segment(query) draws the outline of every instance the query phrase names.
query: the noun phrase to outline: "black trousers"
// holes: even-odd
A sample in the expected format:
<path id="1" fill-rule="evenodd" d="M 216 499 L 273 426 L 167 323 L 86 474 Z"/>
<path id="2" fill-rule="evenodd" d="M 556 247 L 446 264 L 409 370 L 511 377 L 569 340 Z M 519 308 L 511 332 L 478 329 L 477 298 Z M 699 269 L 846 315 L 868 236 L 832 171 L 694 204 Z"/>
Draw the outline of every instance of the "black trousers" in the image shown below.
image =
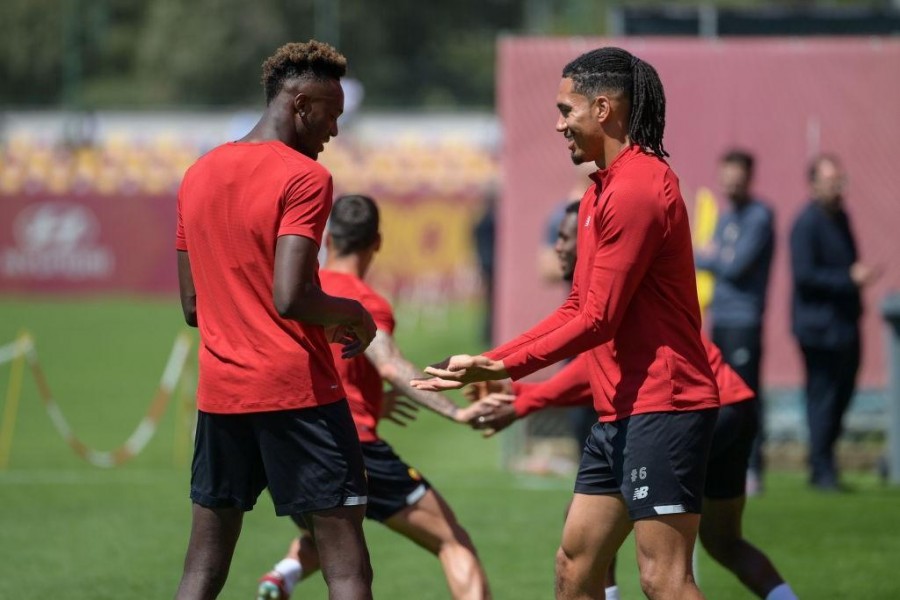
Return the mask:
<path id="1" fill-rule="evenodd" d="M 753 443 L 749 461 L 749 470 L 761 474 L 764 468 L 764 460 L 762 447 L 765 440 L 764 421 L 764 404 L 760 391 L 760 370 L 762 351 L 762 326 L 735 327 L 731 326 L 714 326 L 712 330 L 712 341 L 720 348 L 725 362 L 735 370 L 756 395 L 758 407 L 757 415 L 759 419 L 757 433 Z"/>
<path id="2" fill-rule="evenodd" d="M 836 349 L 816 348 L 801 346 L 805 362 L 807 379 L 806 384 L 807 416 L 810 439 L 809 461 L 811 470 L 811 483 L 822 486 L 832 486 L 837 484 L 837 470 L 834 449 L 835 444 L 842 431 L 842 422 L 855 389 L 856 377 L 860 362 L 860 346 L 858 341 Z"/>

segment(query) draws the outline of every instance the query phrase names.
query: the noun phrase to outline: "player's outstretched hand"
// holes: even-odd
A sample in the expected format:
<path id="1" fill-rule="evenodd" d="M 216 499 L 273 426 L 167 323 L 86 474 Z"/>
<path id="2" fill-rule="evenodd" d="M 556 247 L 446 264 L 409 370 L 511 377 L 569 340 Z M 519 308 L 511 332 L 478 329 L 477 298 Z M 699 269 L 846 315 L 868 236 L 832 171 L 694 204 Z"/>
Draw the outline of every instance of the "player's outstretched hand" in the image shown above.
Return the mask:
<path id="1" fill-rule="evenodd" d="M 389 420 L 402 427 L 406 427 L 407 423 L 416 420 L 419 408 L 405 397 L 402 393 L 397 390 L 392 388 L 384 392 L 381 410 L 381 418 Z"/>
<path id="2" fill-rule="evenodd" d="M 511 425 L 518 417 L 513 405 L 515 395 L 499 393 L 492 393 L 471 406 L 476 407 L 484 407 L 487 411 L 478 416 L 472 424 L 473 428 L 484 430 L 484 436 L 489 437 Z"/>
<path id="3" fill-rule="evenodd" d="M 468 406 L 458 409 L 454 416 L 454 420 L 458 423 L 475 427 L 477 420 L 484 415 L 490 414 L 493 409 L 493 404 L 478 402 L 474 402 Z"/>
<path id="4" fill-rule="evenodd" d="M 497 381 L 492 381 L 476 382 L 465 387 L 462 392 L 464 397 L 470 402 L 474 403 L 492 393 L 512 394 L 512 383 L 510 379 L 504 379 Z"/>
<path id="5" fill-rule="evenodd" d="M 441 362 L 425 368 L 425 373 L 432 376 L 431 378 L 412 380 L 410 384 L 419 389 L 430 391 L 441 391 L 451 389 L 458 389 L 469 383 L 501 379 L 508 377 L 502 361 L 492 360 L 485 356 L 455 355 Z"/>

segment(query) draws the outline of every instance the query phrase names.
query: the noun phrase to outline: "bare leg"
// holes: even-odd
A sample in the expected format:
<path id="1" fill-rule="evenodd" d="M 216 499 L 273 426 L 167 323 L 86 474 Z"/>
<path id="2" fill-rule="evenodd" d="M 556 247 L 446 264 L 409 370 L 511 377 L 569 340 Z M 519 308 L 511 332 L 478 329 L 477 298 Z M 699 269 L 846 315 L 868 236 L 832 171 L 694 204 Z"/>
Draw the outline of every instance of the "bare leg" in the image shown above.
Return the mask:
<path id="1" fill-rule="evenodd" d="M 192 528 L 184 565 L 184 572 L 176 596 L 177 600 L 204 600 L 216 598 L 225 584 L 236 544 L 241 531 L 243 512 L 236 508 L 208 508 L 194 504 L 192 510 Z"/>
<path id="2" fill-rule="evenodd" d="M 300 580 L 306 579 L 306 578 L 320 569 L 320 563 L 318 553 L 315 543 L 311 534 L 302 528 L 298 537 L 293 540 L 284 558 L 297 561 L 302 567 L 302 573 Z"/>
<path id="3" fill-rule="evenodd" d="M 385 521 L 385 525 L 408 538 L 438 557 L 442 565 L 452 597 L 456 600 L 484 600 L 491 597 L 486 577 L 473 544 L 466 531 L 462 528 L 448 504 L 433 488 L 427 492 L 417 503 L 403 510 Z"/>
<path id="4" fill-rule="evenodd" d="M 616 580 L 615 572 L 616 562 L 616 558 L 614 555 L 610 563 L 606 575 L 604 584 L 605 588 L 613 587 L 617 585 Z"/>
<path id="5" fill-rule="evenodd" d="M 305 520 L 309 525 L 316 545 L 323 575 L 329 589 L 329 600 L 371 600 L 372 572 L 361 523 L 365 513 L 365 505 L 362 506 L 343 507 L 305 514 Z"/>
<path id="6" fill-rule="evenodd" d="M 293 541 L 287 557 L 296 559 L 302 566 L 303 570 L 301 580 L 316 572 L 320 569 L 320 562 L 317 548 L 311 535 L 307 532 L 303 531 L 300 536 Z"/>
<path id="7" fill-rule="evenodd" d="M 742 515 L 746 498 L 742 496 L 734 499 L 720 500 L 704 499 L 703 516 L 700 525 L 700 540 L 704 547 L 714 559 L 737 576 L 743 584 L 761 598 L 765 598 L 770 591 L 784 582 L 780 575 L 765 554 L 744 539 L 742 533 Z"/>
<path id="8" fill-rule="evenodd" d="M 646 596 L 652 600 L 664 599 L 695 600 L 702 600 L 703 596 L 694 582 L 692 568 L 692 556 L 700 519 L 699 514 L 674 514 L 647 518 L 635 522 L 634 526 L 641 586 Z"/>
<path id="9" fill-rule="evenodd" d="M 626 506 L 621 495 L 588 495 L 575 493 L 565 523 L 562 540 L 556 559 L 556 599 L 561 600 L 578 600 L 604 598 L 604 578 L 618 549 L 631 530 L 632 524 L 628 517 Z"/>

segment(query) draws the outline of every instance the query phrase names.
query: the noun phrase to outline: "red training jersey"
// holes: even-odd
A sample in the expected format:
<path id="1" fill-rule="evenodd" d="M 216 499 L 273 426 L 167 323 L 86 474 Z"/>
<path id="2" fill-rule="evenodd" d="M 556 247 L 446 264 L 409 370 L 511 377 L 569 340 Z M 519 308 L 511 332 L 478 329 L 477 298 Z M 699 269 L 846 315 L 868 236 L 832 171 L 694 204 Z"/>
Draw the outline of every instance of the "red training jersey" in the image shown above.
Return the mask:
<path id="1" fill-rule="evenodd" d="M 514 382 L 512 388 L 516 397 L 513 404 L 517 416 L 521 418 L 550 406 L 556 407 L 590 405 L 593 400 L 588 373 L 587 354 L 581 354 L 565 367 L 548 380 L 538 383 L 530 383 Z M 701 333 L 701 338 L 718 386 L 722 406 L 742 402 L 754 398 L 754 393 L 738 374 L 724 361 L 720 349 Z"/>
<path id="2" fill-rule="evenodd" d="M 383 388 L 382 379 L 377 370 L 364 354 L 348 360 L 341 357 L 341 346 L 332 344 L 334 360 L 343 385 L 360 441 L 364 443 L 378 441 L 377 427 L 381 414 L 383 398 Z M 372 316 L 378 329 L 392 335 L 395 327 L 394 315 L 390 303 L 373 290 L 361 279 L 353 275 L 323 269 L 320 273 L 323 290 L 330 295 L 349 298 L 359 301 Z"/>
<path id="3" fill-rule="evenodd" d="M 572 290 L 566 302 L 552 315 L 522 335 L 486 354 L 493 359 L 501 359 L 513 380 L 584 351 L 595 405 L 601 421 L 613 421 L 639 413 L 700 410 L 719 406 L 718 391 L 700 339 L 700 314 L 696 288 L 692 247 L 687 214 L 676 177 L 665 161 L 635 145 L 623 150 L 608 167 L 593 174 L 594 184 L 587 189 L 580 204 L 576 265 Z"/>
<path id="4" fill-rule="evenodd" d="M 185 174 L 178 196 L 176 249 L 188 252 L 197 299 L 198 326 L 200 331 L 198 409 L 212 413 L 250 413 L 310 407 L 338 401 L 344 395 L 323 328 L 279 317 L 273 302 L 273 280 L 276 239 L 282 235 L 305 236 L 319 245 L 332 201 L 332 177 L 323 166 L 276 140 L 259 143 L 227 143 L 202 156 Z"/>

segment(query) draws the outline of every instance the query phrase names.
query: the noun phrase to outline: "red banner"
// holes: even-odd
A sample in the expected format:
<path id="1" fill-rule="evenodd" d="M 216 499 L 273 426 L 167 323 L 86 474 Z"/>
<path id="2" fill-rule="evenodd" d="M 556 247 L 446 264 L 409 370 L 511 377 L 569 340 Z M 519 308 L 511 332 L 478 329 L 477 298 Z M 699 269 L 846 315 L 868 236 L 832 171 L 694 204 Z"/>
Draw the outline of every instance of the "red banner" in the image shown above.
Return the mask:
<path id="1" fill-rule="evenodd" d="M 152 293 L 177 291 L 174 242 L 176 198 L 172 195 L 152 196 L 49 195 L 0 196 L 0 292 L 70 293 L 75 292 L 121 292 Z M 479 291 L 472 244 L 472 225 L 480 214 L 482 197 L 477 189 L 452 194 L 432 192 L 394 196 L 384 192 L 377 197 L 381 206 L 384 243 L 373 268 L 372 279 L 382 291 L 405 300 L 439 301 L 470 298 Z"/>
<path id="2" fill-rule="evenodd" d="M 84 292 L 107 291 L 142 292 L 169 292 L 177 290 L 174 246 L 175 200 L 172 196 L 23 195 L 0 198 L 0 289 L 4 292 Z"/>

